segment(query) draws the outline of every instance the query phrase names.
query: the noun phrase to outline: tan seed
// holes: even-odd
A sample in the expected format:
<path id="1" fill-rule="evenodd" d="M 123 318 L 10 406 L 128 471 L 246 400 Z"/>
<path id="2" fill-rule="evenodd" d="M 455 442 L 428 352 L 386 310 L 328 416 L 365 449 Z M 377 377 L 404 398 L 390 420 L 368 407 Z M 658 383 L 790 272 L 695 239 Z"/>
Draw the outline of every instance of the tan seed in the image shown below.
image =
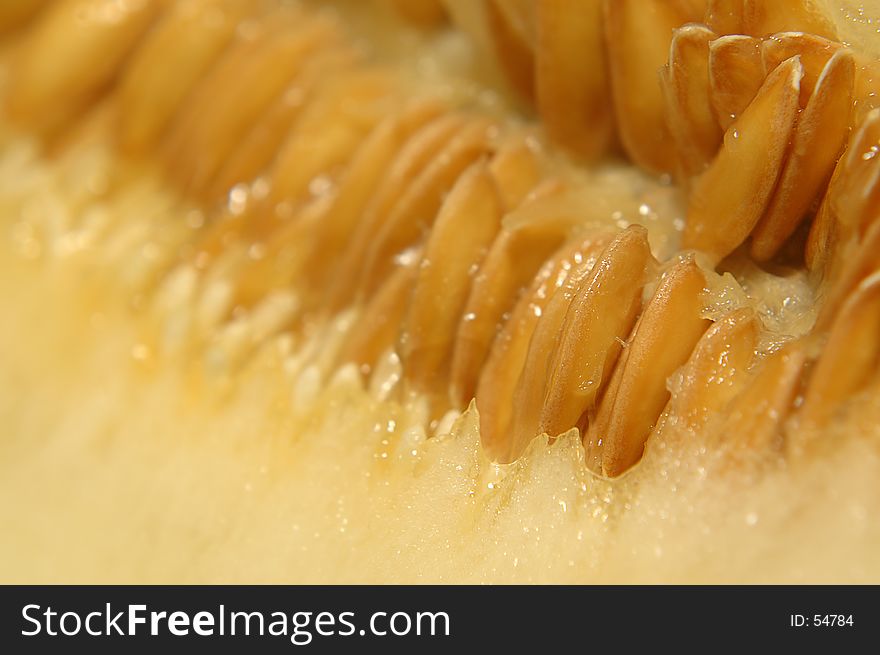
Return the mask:
<path id="1" fill-rule="evenodd" d="M 728 403 L 743 390 L 756 350 L 761 329 L 760 321 L 751 308 L 741 308 L 730 312 L 712 324 L 696 345 L 682 372 L 680 387 L 673 393 L 671 411 L 693 429 L 699 431 L 709 417 L 722 413 Z"/>
<path id="2" fill-rule="evenodd" d="M 435 27 L 442 24 L 446 17 L 444 6 L 442 0 L 419 0 L 416 3 L 411 0 L 388 0 L 395 10 L 406 20 L 421 27 L 428 28 Z"/>
<path id="3" fill-rule="evenodd" d="M 522 295 L 492 346 L 492 350 L 481 373 L 476 394 L 483 444 L 490 456 L 497 461 L 507 462 L 518 453 L 512 453 L 510 440 L 513 411 L 512 399 L 525 364 L 530 342 L 537 326 L 544 316 L 551 299 L 570 277 L 584 276 L 591 270 L 598 255 L 610 240 L 610 234 L 591 232 L 588 236 L 576 238 L 556 251 L 541 268 L 527 291 Z"/>
<path id="4" fill-rule="evenodd" d="M 859 284 L 876 270 L 880 269 L 880 220 L 875 220 L 864 237 L 860 242 L 852 242 L 839 246 L 843 251 L 840 257 L 841 262 L 841 269 L 838 276 L 827 281 L 828 287 L 816 325 L 817 330 L 825 329 L 832 323 L 845 300 L 850 296 Z"/>
<path id="5" fill-rule="evenodd" d="M 485 161 L 478 161 L 462 174 L 443 203 L 425 247 L 423 257 L 418 269 L 409 307 L 403 323 L 400 346 L 400 353 L 409 388 L 446 400 L 451 353 L 455 337 L 455 329 L 461 317 L 471 286 L 473 276 L 500 227 L 502 214 L 501 198 Z"/>
<path id="6" fill-rule="evenodd" d="M 617 364 L 611 381 L 589 432 L 595 442 L 602 441 L 602 473 L 615 478 L 640 460 L 646 442 L 670 395 L 667 382 L 670 376 L 685 363 L 711 322 L 702 317 L 705 277 L 693 260 L 689 259 L 677 264 L 665 274 L 635 327 L 631 340 Z"/>
<path id="7" fill-rule="evenodd" d="M 231 188 L 241 183 L 252 181 L 269 169 L 295 122 L 302 115 L 305 108 L 320 91 L 322 82 L 330 77 L 341 75 L 359 61 L 355 49 L 344 47 L 326 49 L 312 54 L 289 86 L 282 92 L 245 133 L 221 167 L 205 196 L 208 202 L 212 200 L 222 200 Z"/>
<path id="8" fill-rule="evenodd" d="M 703 12 L 692 15 L 677 4 L 656 0 L 604 0 L 604 8 L 606 44 L 616 121 L 623 146 L 630 158 L 641 167 L 656 172 L 671 172 L 674 167 L 674 148 L 663 115 L 663 101 L 662 92 L 657 82 L 657 72 L 667 59 L 673 30 L 684 23 L 701 20 Z"/>
<path id="9" fill-rule="evenodd" d="M 402 194 L 401 198 L 373 238 L 368 251 L 359 286 L 362 292 L 368 297 L 385 277 L 393 264 L 393 257 L 415 243 L 428 233 L 447 194 L 465 169 L 490 150 L 492 144 L 493 122 L 483 118 L 473 118 L 427 166 Z"/>
<path id="10" fill-rule="evenodd" d="M 489 164 L 489 170 L 497 185 L 506 211 L 512 211 L 521 205 L 528 195 L 539 183 L 543 175 L 543 154 L 534 136 L 529 133 L 518 133 L 501 145 Z"/>
<path id="11" fill-rule="evenodd" d="M 854 59 L 848 51 L 840 50 L 830 59 L 817 84 L 815 90 L 797 121 L 789 154 L 767 210 L 752 234 L 751 255 L 759 261 L 765 261 L 774 256 L 799 225 L 817 196 L 827 185 L 848 136 L 848 117 L 851 111 L 854 70 Z"/>
<path id="12" fill-rule="evenodd" d="M 364 210 L 352 232 L 334 275 L 335 279 L 325 300 L 328 313 L 338 312 L 351 302 L 357 292 L 358 276 L 363 268 L 372 241 L 381 227 L 388 219 L 388 215 L 416 177 L 423 171 L 449 141 L 466 123 L 465 116 L 453 113 L 437 118 L 415 132 L 407 141 L 395 158 Z"/>
<path id="13" fill-rule="evenodd" d="M 49 2 L 49 0 L 5 0 L 0 6 L 0 34 L 5 34 L 17 29 L 35 17 Z"/>
<path id="14" fill-rule="evenodd" d="M 612 137 L 613 117 L 608 101 L 609 83 L 605 59 L 605 45 L 603 38 L 602 0 L 537 0 L 537 39 L 535 77 L 537 107 L 551 140 L 588 159 L 595 159 L 602 155 L 608 147 Z"/>
<path id="15" fill-rule="evenodd" d="M 801 105 L 805 106 L 812 95 L 818 81 L 829 61 L 833 55 L 844 47 L 842 44 L 810 34 L 799 32 L 783 32 L 778 34 L 774 34 L 762 42 L 761 51 L 765 71 L 769 72 L 773 70 L 786 60 L 795 56 L 799 57 L 804 70 L 801 82 Z"/>
<path id="16" fill-rule="evenodd" d="M 808 384 L 800 414 L 803 421 L 812 425 L 824 425 L 848 398 L 863 388 L 877 373 L 880 362 L 880 269 L 861 282 L 842 306 L 831 327 L 827 341 L 813 371 Z"/>
<path id="17" fill-rule="evenodd" d="M 805 344 L 799 341 L 789 343 L 766 357 L 759 363 L 742 390 L 728 406 L 725 413 L 728 417 L 722 429 L 722 436 L 728 444 L 736 447 L 731 451 L 747 453 L 749 458 L 779 449 L 781 445 L 781 428 L 791 412 L 796 398 L 800 390 L 803 370 L 807 360 Z"/>
<path id="18" fill-rule="evenodd" d="M 841 257 L 876 216 L 877 203 L 880 195 L 880 110 L 873 110 L 867 114 L 859 126 L 852 134 L 844 154 L 837 163 L 826 193 L 810 232 L 805 253 L 807 264 L 810 269 L 821 271 L 824 279 L 835 279 L 846 264 Z"/>
<path id="19" fill-rule="evenodd" d="M 829 39 L 835 40 L 837 36 L 833 25 L 810 3 L 799 0 L 743 0 L 743 26 L 745 33 L 760 37 L 785 31 L 805 32 Z"/>
<path id="20" fill-rule="evenodd" d="M 395 109 L 397 82 L 395 75 L 386 70 L 358 67 L 325 81 L 317 95 L 311 100 L 278 152 L 271 175 L 270 186 L 270 199 L 274 204 L 291 203 L 310 194 L 310 186 L 316 178 L 338 169 L 349 159 L 359 144 L 380 121 Z"/>
<path id="21" fill-rule="evenodd" d="M 743 243 L 765 211 L 780 173 L 798 111 L 799 80 L 802 68 L 795 57 L 787 61 L 770 74 L 753 101 L 742 115 L 726 132 L 722 148 L 710 167 L 696 182 L 690 198 L 683 247 L 703 250 L 718 262 Z"/>
<path id="22" fill-rule="evenodd" d="M 709 75 L 710 97 L 717 120 L 722 129 L 726 131 L 745 110 L 755 97 L 765 78 L 764 67 L 761 56 L 761 43 L 759 39 L 743 35 L 731 35 L 718 38 L 709 44 Z"/>
<path id="23" fill-rule="evenodd" d="M 712 160 L 721 142 L 722 133 L 711 104 L 709 81 L 709 43 L 717 36 L 707 28 L 697 25 L 687 25 L 675 30 L 670 48 L 669 62 L 661 71 L 660 75 L 665 101 L 667 121 L 677 149 L 679 177 L 686 183 L 694 176 L 702 173 Z"/>
<path id="24" fill-rule="evenodd" d="M 711 30 L 720 35 L 741 34 L 743 31 L 743 0 L 708 0 L 706 12 L 705 23 Z"/>
<path id="25" fill-rule="evenodd" d="M 535 58 L 533 45 L 528 41 L 526 35 L 519 31 L 507 8 L 513 4 L 507 0 L 489 0 L 485 3 L 488 26 L 494 53 L 514 90 L 524 99 L 530 101 L 534 99 Z"/>
<path id="26" fill-rule="evenodd" d="M 154 0 L 119 5 L 116 0 L 58 0 L 38 16 L 15 55 L 7 96 L 9 113 L 14 119 L 31 128 L 53 133 L 79 115 L 114 77 L 162 9 L 162 4 Z M 115 20 L 105 20 L 108 14 L 114 16 Z"/>
<path id="27" fill-rule="evenodd" d="M 532 436 L 544 432 L 555 436 L 577 424 L 582 414 L 593 410 L 598 393 L 610 376 L 624 339 L 628 336 L 641 308 L 641 294 L 652 258 L 648 244 L 646 230 L 639 226 L 631 226 L 622 232 L 603 252 L 598 262 L 577 290 L 566 310 L 561 332 L 539 350 L 530 345 L 529 362 L 523 374 L 527 389 L 542 379 L 546 380 L 542 390 L 535 389 L 536 397 L 543 401 L 537 426 L 531 421 L 517 421 L 517 431 L 532 431 Z"/>
<path id="28" fill-rule="evenodd" d="M 565 242 L 570 233 L 570 225 L 560 222 L 549 221 L 535 225 L 503 228 L 492 245 L 474 281 L 457 333 L 452 362 L 451 393 L 457 404 L 464 406 L 474 397 L 481 370 L 497 334 L 505 322 L 505 315 L 513 308 L 519 294 L 530 282 L 544 261 Z M 551 184 L 540 187 L 521 205 L 523 209 L 559 192 L 559 188 Z"/>
<path id="29" fill-rule="evenodd" d="M 404 264 L 395 269 L 379 290 L 364 307 L 339 354 L 338 361 L 339 365 L 351 362 L 356 363 L 363 374 L 369 375 L 381 356 L 395 346 L 400 332 L 400 326 L 406 313 L 421 258 L 417 251 Z"/>
<path id="30" fill-rule="evenodd" d="M 154 29 L 150 31 L 126 68 L 120 83 L 119 139 L 121 147 L 128 152 L 142 154 L 154 147 L 190 90 L 218 58 L 233 36 L 236 25 L 254 9 L 253 4 L 244 0 L 197 0 L 173 4 Z"/>

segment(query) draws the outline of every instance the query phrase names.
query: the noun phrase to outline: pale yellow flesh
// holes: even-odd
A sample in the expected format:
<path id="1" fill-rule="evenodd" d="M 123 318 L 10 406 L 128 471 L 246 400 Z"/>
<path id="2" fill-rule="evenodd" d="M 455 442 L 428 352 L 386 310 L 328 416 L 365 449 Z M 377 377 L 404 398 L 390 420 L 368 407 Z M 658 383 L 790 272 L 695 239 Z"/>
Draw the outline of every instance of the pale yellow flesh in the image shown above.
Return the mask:
<path id="1" fill-rule="evenodd" d="M 863 582 L 880 580 L 880 530 L 873 519 L 879 510 L 880 453 L 876 450 L 880 413 L 876 404 L 838 423 L 825 436 L 842 444 L 838 452 L 795 476 L 786 470 L 766 474 L 757 484 L 716 467 L 723 458 L 686 430 L 672 430 L 649 447 L 644 461 L 631 474 L 611 484 L 592 477 L 584 467 L 582 446 L 570 435 L 550 447 L 540 439 L 519 463 L 498 469 L 480 455 L 475 416 L 470 412 L 449 436 L 426 440 L 412 413 L 363 390 L 351 375 L 318 394 L 307 372 L 285 373 L 281 346 L 270 344 L 238 375 L 234 392 L 224 388 L 222 375 L 197 385 L 186 368 L 140 350 L 143 327 L 94 273 L 86 286 L 74 273 L 95 270 L 75 256 L 49 271 L 43 263 L 23 261 L 4 239 L 0 281 L 0 299 L 17 309 L 0 322 L 0 422 L 0 522 L 9 527 L 0 543 L 0 578 L 5 582 L 531 582 Z"/>

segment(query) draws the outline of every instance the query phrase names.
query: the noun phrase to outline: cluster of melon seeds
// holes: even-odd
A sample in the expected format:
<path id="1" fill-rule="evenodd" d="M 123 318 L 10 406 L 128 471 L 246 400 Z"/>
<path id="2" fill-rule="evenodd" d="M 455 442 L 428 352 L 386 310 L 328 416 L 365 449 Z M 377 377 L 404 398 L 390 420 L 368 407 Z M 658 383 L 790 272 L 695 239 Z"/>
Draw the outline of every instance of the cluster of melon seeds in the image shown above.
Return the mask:
<path id="1" fill-rule="evenodd" d="M 1 520 L 18 528 L 1 549 L 3 578 L 194 580 L 550 580 L 591 581 L 863 579 L 879 575 L 876 476 L 880 463 L 880 218 L 875 207 L 880 140 L 879 61 L 841 36 L 839 16 L 809 2 L 741 0 L 566 0 L 389 2 L 244 0 L 63 0 L 7 3 L 0 11 L 0 220 L 4 230 L 0 291 L 9 317 L 0 329 L 2 494 Z"/>

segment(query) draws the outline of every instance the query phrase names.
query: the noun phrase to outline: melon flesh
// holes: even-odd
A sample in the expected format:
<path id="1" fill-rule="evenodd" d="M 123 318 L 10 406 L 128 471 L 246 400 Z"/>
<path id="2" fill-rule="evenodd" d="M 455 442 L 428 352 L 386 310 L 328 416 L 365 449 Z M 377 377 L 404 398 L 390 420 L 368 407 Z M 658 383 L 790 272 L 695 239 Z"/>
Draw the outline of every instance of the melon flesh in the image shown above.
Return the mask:
<path id="1" fill-rule="evenodd" d="M 784 466 L 757 477 L 724 467 L 723 453 L 705 446 L 697 435 L 669 430 L 632 473 L 609 483 L 584 469 L 582 445 L 572 432 L 552 445 L 539 438 L 519 461 L 500 468 L 481 453 L 474 408 L 432 433 L 415 407 L 382 400 L 381 384 L 366 389 L 353 369 L 343 369 L 323 383 L 317 368 L 297 365 L 299 345 L 282 336 L 266 339 L 243 365 L 232 371 L 184 346 L 156 353 L 154 308 L 133 309 L 129 285 L 150 245 L 182 218 L 156 190 L 109 209 L 113 226 L 89 234 L 89 222 L 100 226 L 100 216 L 76 208 L 59 169 L 28 157 L 24 143 L 7 143 L 2 157 L 0 295 L 5 312 L 0 327 L 0 522 L 8 527 L 0 544 L 0 578 L 6 582 L 772 582 L 880 581 L 880 527 L 874 519 L 880 509 L 880 402 L 865 397 L 823 437 L 837 445 L 832 455 L 793 471 Z M 804 288 L 792 284 L 764 290 L 766 303 L 777 301 Z M 67 239 L 48 233 L 51 216 Z M 31 182 L 42 184 L 43 195 L 22 188 Z"/>
<path id="2" fill-rule="evenodd" d="M 357 583 L 418 582 L 499 583 L 880 582 L 880 404 L 877 384 L 856 399 L 819 437 L 829 446 L 822 456 L 800 463 L 772 462 L 760 469 L 732 466 L 726 450 L 679 425 L 668 425 L 650 442 L 642 463 L 618 480 L 606 480 L 588 472 L 576 431 L 551 442 L 539 436 L 513 465 L 492 464 L 481 449 L 476 406 L 429 424 L 419 399 L 402 404 L 386 391 L 399 373 L 393 360 L 383 362 L 368 384 L 352 366 L 334 370 L 312 354 L 318 341 L 332 341 L 336 333 L 295 337 L 254 326 L 209 332 L 210 306 L 185 275 L 159 276 L 201 219 L 197 209 L 179 198 L 151 167 L 120 165 L 105 138 L 55 161 L 42 157 L 33 142 L 3 126 L 0 141 L 0 520 L 0 581 L 38 583 Z M 681 201 L 670 188 L 620 164 L 608 163 L 583 177 L 583 187 L 613 228 L 622 218 L 647 224 L 656 256 L 669 256 L 680 236 Z M 814 287 L 804 274 L 773 276 L 743 262 L 733 278 L 719 278 L 714 299 L 719 310 L 742 303 L 755 305 L 778 335 L 801 335 L 814 319 Z M 425 57 L 412 57 L 420 71 L 468 69 L 475 55 L 453 37 L 435 37 L 419 46 L 410 33 L 395 47 L 421 47 Z M 481 98 L 491 107 L 505 107 L 502 93 Z M 857 40 L 863 22 L 841 19 Z M 338 317 L 340 332 L 351 316 Z"/>

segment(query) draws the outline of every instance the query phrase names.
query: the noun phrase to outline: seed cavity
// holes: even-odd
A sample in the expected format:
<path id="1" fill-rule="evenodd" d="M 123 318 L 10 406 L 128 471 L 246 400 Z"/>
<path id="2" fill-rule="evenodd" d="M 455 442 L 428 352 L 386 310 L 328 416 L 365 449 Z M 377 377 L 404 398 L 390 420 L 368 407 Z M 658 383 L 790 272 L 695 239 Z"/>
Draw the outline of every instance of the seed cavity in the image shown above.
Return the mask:
<path id="1" fill-rule="evenodd" d="M 128 208 L 160 187 L 165 195 L 151 209 L 192 217 L 168 230 L 127 267 L 137 303 L 158 315 L 150 358 L 194 351 L 213 370 L 236 372 L 271 337 L 285 333 L 296 347 L 310 387 L 356 370 L 384 401 L 416 396 L 439 434 L 476 398 L 484 449 L 496 462 L 513 462 L 536 437 L 580 430 L 587 466 L 600 476 L 617 477 L 637 464 L 656 433 L 672 420 L 750 459 L 811 450 L 808 443 L 787 443 L 790 424 L 823 426 L 877 382 L 880 335 L 878 180 L 880 63 L 845 45 L 825 19 L 795 0 L 771 3 L 748 0 L 563 0 L 391 3 L 401 17 L 426 30 L 442 30 L 450 17 L 491 53 L 521 102 L 533 107 L 540 122 L 532 124 L 467 81 L 440 88 L 358 44 L 339 15 L 305 3 L 192 0 L 185 3 L 60 0 L 0 14 L 0 35 L 16 34 L 0 58 L 10 77 L 4 88 L 4 118 L 40 141 L 43 157 L 60 161 L 112 144 L 119 167 L 84 190 Z M 773 271 L 810 271 L 822 302 L 815 325 L 797 334 L 779 334 L 753 290 L 728 284 L 739 293 L 711 302 L 718 278 L 757 263 Z M 585 197 L 586 179 L 600 174 L 615 143 L 645 173 L 629 191 L 633 213 Z M 648 236 L 658 217 L 654 200 L 674 179 L 682 198 L 681 242 L 659 244 Z M 78 252 L 108 232 L 111 216 L 72 228 L 57 252 Z M 108 241 L 108 259 L 148 230 L 149 216 Z"/>

